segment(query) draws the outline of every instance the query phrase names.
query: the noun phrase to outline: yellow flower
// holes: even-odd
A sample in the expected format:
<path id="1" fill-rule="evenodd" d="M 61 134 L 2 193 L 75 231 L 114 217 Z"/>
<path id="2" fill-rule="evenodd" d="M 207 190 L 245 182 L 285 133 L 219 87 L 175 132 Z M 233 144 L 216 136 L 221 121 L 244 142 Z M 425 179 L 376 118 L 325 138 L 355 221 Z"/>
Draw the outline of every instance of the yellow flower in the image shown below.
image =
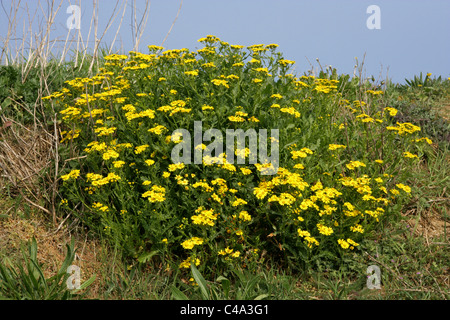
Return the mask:
<path id="1" fill-rule="evenodd" d="M 319 242 L 313 237 L 307 236 L 304 238 L 307 242 L 307 246 L 311 249 L 313 244 L 317 246 L 319 246 Z"/>
<path id="2" fill-rule="evenodd" d="M 319 223 L 318 225 L 317 223 L 317 226 L 319 233 L 327 236 L 332 234 L 333 233 L 333 229 L 330 227 L 328 227 L 324 225 Z"/>
<path id="3" fill-rule="evenodd" d="M 207 105 L 203 105 L 202 107 L 202 111 L 210 110 L 214 110 L 214 107 Z"/>
<path id="4" fill-rule="evenodd" d="M 290 108 L 280 108 L 280 111 L 284 113 L 287 113 L 293 115 L 297 118 L 298 118 L 302 115 L 293 107 L 288 107 Z"/>
<path id="5" fill-rule="evenodd" d="M 233 122 L 245 122 L 245 119 L 243 117 L 237 116 L 229 116 L 228 119 Z"/>
<path id="6" fill-rule="evenodd" d="M 418 156 L 409 152 L 404 152 L 403 155 L 405 158 L 418 158 Z"/>
<path id="7" fill-rule="evenodd" d="M 180 245 L 182 245 L 184 249 L 190 250 L 191 249 L 196 245 L 200 245 L 204 242 L 202 238 L 197 237 L 193 237 L 190 239 L 185 241 Z"/>
<path id="8" fill-rule="evenodd" d="M 105 153 L 104 152 L 102 156 L 103 160 L 105 160 L 114 159 L 119 157 L 119 153 L 118 153 L 112 149 L 108 149 Z"/>
<path id="9" fill-rule="evenodd" d="M 162 134 L 165 130 L 166 130 L 168 129 L 164 126 L 160 125 L 157 126 L 150 129 L 148 129 L 148 132 L 154 133 L 158 135 Z"/>
<path id="10" fill-rule="evenodd" d="M 433 141 L 426 137 L 424 137 L 422 138 L 413 140 L 414 142 L 418 142 L 425 141 L 429 144 L 432 145 Z"/>
<path id="11" fill-rule="evenodd" d="M 214 79 L 210 81 L 212 82 L 212 83 L 217 86 L 223 86 L 227 88 L 229 88 L 228 81 L 221 79 Z"/>
<path id="12" fill-rule="evenodd" d="M 299 169 L 305 169 L 304 165 L 300 164 L 296 164 L 295 166 L 294 164 L 294 168 Z"/>
<path id="13" fill-rule="evenodd" d="M 134 154 L 139 154 L 143 152 L 148 148 L 149 148 L 149 145 L 143 145 L 136 147 L 134 152 L 136 153 Z"/>
<path id="14" fill-rule="evenodd" d="M 334 150 L 342 148 L 345 149 L 346 147 L 345 145 L 333 144 L 329 144 L 329 150 Z"/>
<path id="15" fill-rule="evenodd" d="M 185 167 L 184 163 L 179 163 L 175 164 L 171 164 L 168 166 L 168 170 L 171 172 L 173 172 L 178 169 L 183 169 Z"/>
<path id="16" fill-rule="evenodd" d="M 256 187 L 255 187 L 253 192 L 257 199 L 261 200 L 265 198 L 267 195 L 268 194 L 268 190 L 264 188 Z"/>
<path id="17" fill-rule="evenodd" d="M 309 237 L 310 235 L 311 234 L 307 231 L 301 230 L 300 227 L 297 231 L 299 236 L 302 237 Z"/>
<path id="18" fill-rule="evenodd" d="M 212 62 L 207 62 L 209 63 L 205 63 L 201 66 L 206 68 L 210 67 L 214 68 L 216 67 L 214 63 Z"/>
<path id="19" fill-rule="evenodd" d="M 230 255 L 235 258 L 236 258 L 240 256 L 240 252 L 238 251 L 236 251 Z"/>
<path id="20" fill-rule="evenodd" d="M 283 59 L 279 60 L 279 63 L 284 66 L 286 66 L 290 64 L 294 64 L 295 62 L 295 61 Z"/>
<path id="21" fill-rule="evenodd" d="M 298 158 L 306 158 L 307 156 L 307 154 L 303 151 L 299 150 L 301 151 L 291 151 L 292 156 L 292 160 L 293 158 L 294 160 Z"/>
<path id="22" fill-rule="evenodd" d="M 115 168 L 120 168 L 126 163 L 123 161 L 114 161 L 113 164 Z"/>
<path id="23" fill-rule="evenodd" d="M 239 198 L 236 198 L 236 199 L 232 204 L 233 207 L 236 207 L 240 205 L 244 205 L 248 203 L 244 200 Z"/>
<path id="24" fill-rule="evenodd" d="M 112 55 L 105 56 L 104 59 L 108 61 L 119 61 L 127 59 L 128 57 L 126 55 L 110 54 Z"/>
<path id="25" fill-rule="evenodd" d="M 187 71 L 183 72 L 187 75 L 192 76 L 198 76 L 199 73 L 198 70 L 194 70 L 190 71 Z"/>
<path id="26" fill-rule="evenodd" d="M 352 240 L 352 239 L 349 238 L 346 240 L 349 245 L 351 245 L 350 249 L 353 250 L 354 248 L 355 247 L 359 245 L 359 244 Z"/>
<path id="27" fill-rule="evenodd" d="M 338 243 L 343 249 L 347 249 L 351 246 L 350 245 L 346 240 L 342 239 L 338 239 Z"/>
<path id="28" fill-rule="evenodd" d="M 191 265 L 191 263 L 194 263 L 197 267 L 200 263 L 200 261 L 197 257 L 195 260 L 193 258 L 189 257 L 188 258 L 181 263 L 180 262 L 179 268 L 182 269 L 184 268 L 189 269 Z"/>
<path id="29" fill-rule="evenodd" d="M 384 110 L 388 111 L 390 116 L 394 117 L 394 115 L 395 117 L 398 111 L 397 109 L 390 107 L 386 107 Z"/>
<path id="30" fill-rule="evenodd" d="M 247 221 L 251 221 L 251 217 L 248 213 L 247 211 L 241 211 L 239 214 L 239 218 L 242 220 Z"/>
<path id="31" fill-rule="evenodd" d="M 250 169 L 246 168 L 240 168 L 241 172 L 245 175 L 248 175 L 252 173 L 252 171 Z"/>
<path id="32" fill-rule="evenodd" d="M 142 195 L 143 198 L 148 198 L 148 201 L 152 203 L 165 201 L 165 193 L 166 189 L 165 188 L 160 186 L 154 185 L 151 189 L 143 194 Z"/>
<path id="33" fill-rule="evenodd" d="M 214 222 L 217 218 L 217 214 L 214 214 L 214 210 L 212 209 L 208 210 L 204 210 L 204 208 L 203 207 L 199 207 L 195 212 L 200 214 L 196 215 L 193 215 L 191 218 L 194 224 L 201 225 L 203 225 L 214 226 Z"/>
<path id="34" fill-rule="evenodd" d="M 76 179 L 78 178 L 80 174 L 80 170 L 73 170 L 66 175 L 61 176 L 61 178 L 65 181 L 72 179 Z"/>
<path id="35" fill-rule="evenodd" d="M 362 234 L 363 232 L 364 234 L 364 230 L 363 227 L 359 224 L 355 224 L 355 225 L 350 227 L 350 230 L 353 232 L 358 232 Z"/>
<path id="36" fill-rule="evenodd" d="M 410 187 L 400 183 L 395 185 L 400 189 L 407 193 L 410 193 L 411 192 L 411 188 Z"/>
<path id="37" fill-rule="evenodd" d="M 366 167 L 366 166 L 363 162 L 357 161 L 351 161 L 350 163 L 346 164 L 346 167 L 350 170 L 352 170 L 359 167 Z"/>
<path id="38" fill-rule="evenodd" d="M 410 123 L 401 123 L 397 122 L 397 126 L 390 126 L 386 127 L 386 129 L 392 131 L 396 131 L 396 133 L 400 135 L 407 134 L 411 134 L 417 131 L 421 131 L 421 128 Z"/>

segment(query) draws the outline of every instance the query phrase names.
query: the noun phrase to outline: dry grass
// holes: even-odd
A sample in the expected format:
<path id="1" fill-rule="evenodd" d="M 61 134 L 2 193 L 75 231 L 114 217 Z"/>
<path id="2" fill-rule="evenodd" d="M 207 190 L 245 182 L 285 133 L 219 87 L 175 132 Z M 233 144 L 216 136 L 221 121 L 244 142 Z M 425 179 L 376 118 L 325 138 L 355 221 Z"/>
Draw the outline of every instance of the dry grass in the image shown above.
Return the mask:
<path id="1" fill-rule="evenodd" d="M 11 123 L 11 125 L 0 132 L 0 191 L 7 189 L 14 194 L 20 194 L 23 199 L 33 206 L 47 213 L 51 217 L 56 224 L 55 201 L 56 194 L 52 189 L 56 187 L 55 174 L 55 170 L 50 170 L 55 164 L 55 160 L 57 156 L 57 142 L 54 135 L 46 130 L 41 126 L 34 126 L 27 127 L 10 119 L 3 119 L 5 123 Z"/>

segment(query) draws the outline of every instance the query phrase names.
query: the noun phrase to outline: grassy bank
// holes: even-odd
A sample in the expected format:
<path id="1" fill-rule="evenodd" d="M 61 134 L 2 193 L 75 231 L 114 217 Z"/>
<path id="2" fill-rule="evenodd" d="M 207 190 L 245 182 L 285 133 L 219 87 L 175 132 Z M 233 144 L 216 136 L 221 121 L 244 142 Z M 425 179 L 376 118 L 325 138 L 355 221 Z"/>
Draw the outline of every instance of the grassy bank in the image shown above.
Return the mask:
<path id="1" fill-rule="evenodd" d="M 66 172 L 71 160 L 87 156 L 80 153 L 80 149 L 69 148 L 60 154 L 63 123 L 58 116 L 60 110 L 56 104 L 43 102 L 41 98 L 60 90 L 66 81 L 78 78 L 92 77 L 98 70 L 90 69 L 92 60 L 86 58 L 84 64 L 75 66 L 74 62 L 49 64 L 44 67 L 25 69 L 21 65 L 0 67 L 0 103 L 2 107 L 0 114 L 0 256 L 5 265 L 17 266 L 24 260 L 21 250 L 33 237 L 37 240 L 37 259 L 41 265 L 44 277 L 48 278 L 57 273 L 66 256 L 66 245 L 73 240 L 77 249 L 72 262 L 81 268 L 82 283 L 96 274 L 95 280 L 85 292 L 87 298 L 102 299 L 172 299 L 181 296 L 180 292 L 192 300 L 205 298 L 201 283 L 191 272 L 168 267 L 162 260 L 127 256 L 104 235 L 87 226 L 75 215 L 81 209 L 75 204 L 70 211 L 60 210 L 61 194 L 61 174 Z M 432 142 L 431 149 L 424 151 L 419 160 L 408 168 L 407 183 L 411 188 L 411 197 L 392 218 L 382 221 L 382 226 L 371 233 L 360 243 L 362 249 L 357 253 L 343 256 L 338 265 L 299 269 L 290 268 L 274 255 L 262 253 L 257 262 L 243 268 L 237 265 L 221 270 L 210 279 L 205 273 L 208 295 L 218 299 L 405 299 L 448 299 L 450 283 L 448 226 L 450 221 L 448 192 L 449 154 L 450 81 L 421 75 L 403 85 L 389 83 L 377 84 L 384 93 L 378 105 L 398 109 L 395 121 L 412 123 L 420 126 L 422 134 L 430 138 Z M 381 289 L 368 289 L 367 284 L 367 267 L 377 265 L 381 271 Z M 357 95 L 368 90 L 366 81 L 352 87 Z"/>

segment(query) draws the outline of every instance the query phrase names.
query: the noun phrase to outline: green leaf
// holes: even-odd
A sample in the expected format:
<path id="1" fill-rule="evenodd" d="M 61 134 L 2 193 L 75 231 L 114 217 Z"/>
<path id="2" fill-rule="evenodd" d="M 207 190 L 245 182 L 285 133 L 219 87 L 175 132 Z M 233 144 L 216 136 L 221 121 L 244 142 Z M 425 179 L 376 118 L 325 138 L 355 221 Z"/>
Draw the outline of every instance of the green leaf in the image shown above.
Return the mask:
<path id="1" fill-rule="evenodd" d="M 96 277 L 95 273 L 94 275 L 82 284 L 81 284 L 79 289 L 76 289 L 71 292 L 72 294 L 76 294 L 81 291 L 84 290 L 94 282 L 96 278 Z"/>
<path id="2" fill-rule="evenodd" d="M 5 109 L 12 104 L 12 102 L 10 98 L 9 97 L 7 98 L 3 101 L 1 105 L 2 109 Z"/>
<path id="3" fill-rule="evenodd" d="M 263 300 L 265 298 L 271 296 L 268 294 L 262 294 L 258 296 L 253 300 Z"/>
<path id="4" fill-rule="evenodd" d="M 226 301 L 227 300 L 229 299 L 229 293 L 231 285 L 230 286 L 230 281 L 226 278 L 222 276 L 219 276 L 216 280 L 216 281 L 221 283 L 223 289 L 224 291 Z"/>
<path id="5" fill-rule="evenodd" d="M 151 259 L 152 257 L 158 253 L 159 252 L 155 250 L 155 251 L 148 252 L 144 253 L 137 258 L 139 259 L 137 259 L 139 263 L 145 263 Z"/>
<path id="6" fill-rule="evenodd" d="M 204 300 L 209 300 L 209 295 L 206 281 L 195 266 L 194 264 L 191 264 L 191 270 L 194 278 L 200 289 Z"/>
<path id="7" fill-rule="evenodd" d="M 174 286 L 173 285 L 171 289 L 172 293 L 172 297 L 173 297 L 177 300 L 189 300 L 189 298 L 182 292 L 177 288 Z"/>

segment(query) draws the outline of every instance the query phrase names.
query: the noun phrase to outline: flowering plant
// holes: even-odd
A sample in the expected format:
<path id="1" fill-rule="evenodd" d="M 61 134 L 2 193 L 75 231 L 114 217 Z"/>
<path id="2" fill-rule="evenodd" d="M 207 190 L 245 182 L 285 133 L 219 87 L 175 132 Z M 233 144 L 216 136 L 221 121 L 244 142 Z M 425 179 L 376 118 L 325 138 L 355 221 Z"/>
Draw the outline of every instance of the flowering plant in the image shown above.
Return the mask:
<path id="1" fill-rule="evenodd" d="M 212 269 L 231 264 L 246 265 L 260 261 L 265 253 L 299 268 L 318 256 L 338 258 L 347 252 L 358 250 L 363 239 L 386 218 L 398 211 L 412 191 L 406 184 L 407 168 L 418 160 L 429 139 L 417 137 L 421 129 L 413 124 L 395 122 L 395 108 L 383 108 L 379 102 L 383 90 L 367 90 L 365 99 L 356 98 L 354 90 L 349 90 L 347 78 L 326 73 L 296 76 L 291 73 L 294 61 L 284 59 L 275 44 L 247 46 L 231 45 L 214 36 L 208 36 L 199 40 L 205 46 L 195 52 L 185 49 L 164 51 L 161 47 L 149 46 L 149 53 L 131 52 L 127 55 L 111 55 L 104 57 L 104 65 L 94 77 L 69 80 L 66 87 L 46 98 L 58 106 L 65 129 L 62 133 L 62 150 L 76 153 L 62 177 L 62 207 L 76 211 L 86 225 L 114 241 L 130 256 L 139 259 L 148 255 L 187 270 L 191 263 Z M 268 137 L 259 143 L 277 143 L 280 156 L 271 163 L 249 163 L 254 150 L 239 146 L 208 159 L 204 153 L 201 163 L 172 162 L 173 151 L 181 141 L 202 154 L 207 147 L 204 143 L 197 145 L 175 133 L 180 128 L 192 133 L 195 121 L 201 121 L 204 130 L 216 129 L 224 133 L 228 130 L 279 129 L 279 138 Z M 229 162 L 230 153 L 245 159 L 246 163 Z M 269 176 L 263 172 L 275 163 L 277 173 Z"/>

